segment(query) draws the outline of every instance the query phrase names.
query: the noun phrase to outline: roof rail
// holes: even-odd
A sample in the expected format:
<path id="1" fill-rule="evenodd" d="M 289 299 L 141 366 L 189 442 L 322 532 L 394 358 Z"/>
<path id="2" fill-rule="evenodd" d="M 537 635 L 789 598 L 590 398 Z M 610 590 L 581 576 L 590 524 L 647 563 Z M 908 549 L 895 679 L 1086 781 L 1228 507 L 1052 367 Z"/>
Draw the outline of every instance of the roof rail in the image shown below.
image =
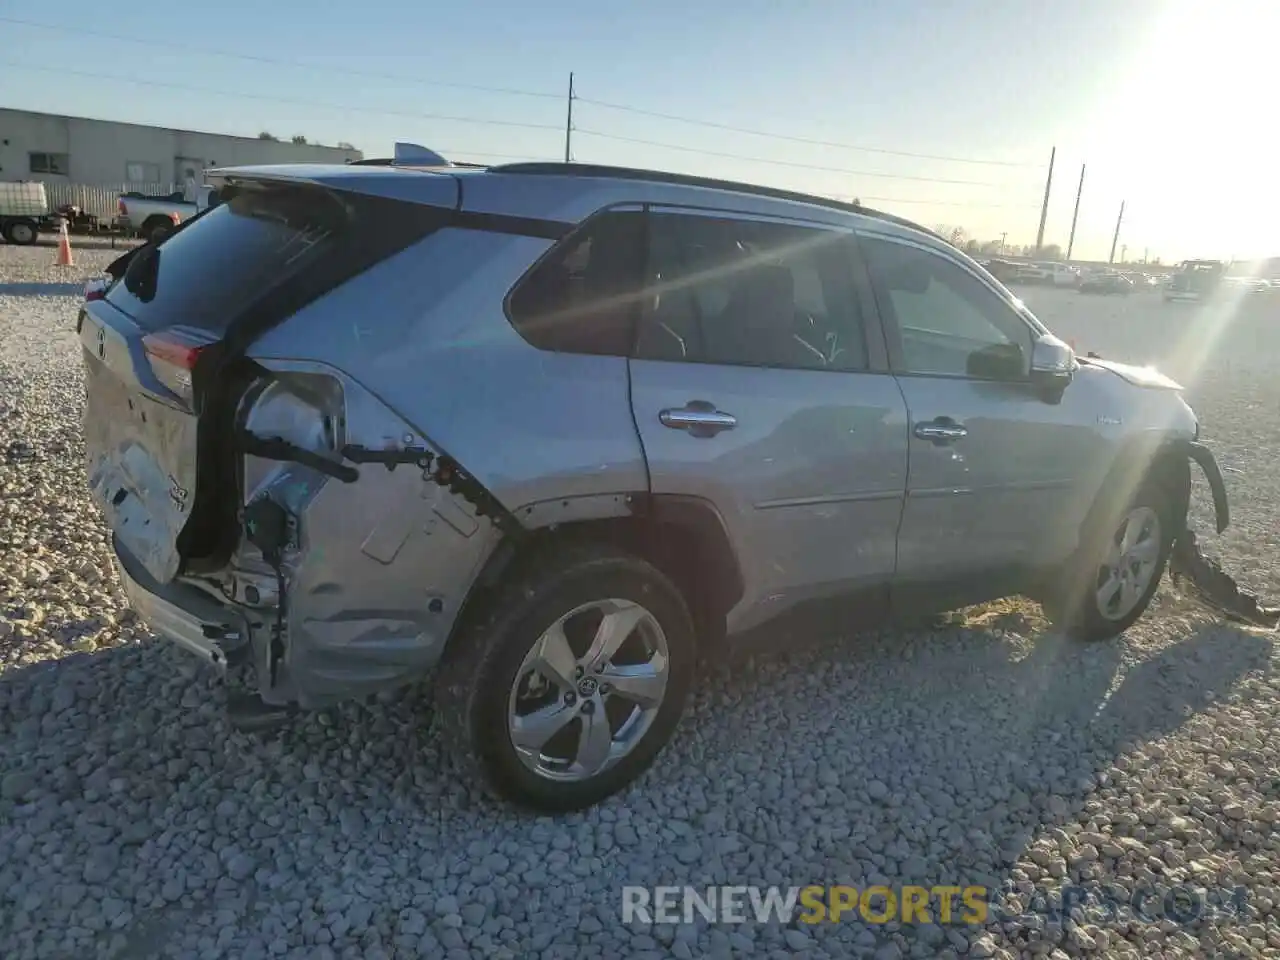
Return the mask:
<path id="1" fill-rule="evenodd" d="M 848 202 L 806 193 L 734 181 L 638 168 L 631 168 L 597 164 L 538 161 L 496 165 L 488 168 L 491 172 L 530 175 L 555 175 L 634 180 L 692 186 L 747 193 L 777 199 L 810 204 L 869 216 L 935 236 L 935 232 L 905 218 L 866 207 L 858 202 Z"/>

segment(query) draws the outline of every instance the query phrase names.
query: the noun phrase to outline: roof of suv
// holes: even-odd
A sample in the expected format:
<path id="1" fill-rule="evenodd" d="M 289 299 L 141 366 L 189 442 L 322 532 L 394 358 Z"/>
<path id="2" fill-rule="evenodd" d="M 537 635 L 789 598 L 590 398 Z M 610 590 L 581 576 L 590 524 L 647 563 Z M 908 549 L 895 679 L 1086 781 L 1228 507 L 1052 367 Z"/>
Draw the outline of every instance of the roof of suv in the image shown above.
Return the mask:
<path id="1" fill-rule="evenodd" d="M 731 193 L 786 203 L 796 203 L 870 218 L 940 240 L 936 233 L 910 220 L 856 203 L 795 191 L 734 181 L 644 169 L 582 163 L 532 162 L 496 165 L 416 166 L 375 160 L 341 165 L 313 164 L 292 164 L 236 167 L 211 170 L 208 175 L 216 179 L 244 176 L 253 178 L 280 179 L 334 185 L 344 182 L 351 187 L 372 188 L 373 192 L 382 192 L 372 184 L 410 174 L 427 175 L 452 175 L 463 181 L 494 176 L 540 177 L 565 183 L 575 180 L 613 181 L 619 184 L 648 184 Z M 402 188 L 394 193 L 404 196 Z"/>
<path id="2" fill-rule="evenodd" d="M 552 162 L 525 162 L 492 166 L 485 169 L 492 173 L 613 179 L 670 184 L 737 193 L 747 193 L 768 198 L 820 206 L 879 219 L 910 229 L 933 235 L 931 231 L 910 220 L 866 207 L 856 202 L 847 202 L 828 197 L 741 182 L 638 168 L 629 168 L 595 164 Z"/>

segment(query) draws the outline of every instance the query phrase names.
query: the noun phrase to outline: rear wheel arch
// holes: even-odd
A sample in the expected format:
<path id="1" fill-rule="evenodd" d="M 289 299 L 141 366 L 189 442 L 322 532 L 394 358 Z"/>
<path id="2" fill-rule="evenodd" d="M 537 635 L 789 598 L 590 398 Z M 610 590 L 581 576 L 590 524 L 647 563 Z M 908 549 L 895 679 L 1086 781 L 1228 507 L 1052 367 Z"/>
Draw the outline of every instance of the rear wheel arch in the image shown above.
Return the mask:
<path id="1" fill-rule="evenodd" d="M 549 555 L 587 542 L 615 546 L 650 562 L 673 582 L 684 598 L 701 639 L 712 644 L 724 634 L 725 615 L 744 594 L 742 569 L 722 517 L 714 505 L 702 498 L 638 493 L 553 501 L 519 509 L 515 514 L 526 527 L 523 536 L 505 538 L 488 558 L 471 587 L 449 640 L 450 647 L 465 631 L 466 625 L 484 616 L 489 602 L 502 584 L 547 561 Z"/>
<path id="2" fill-rule="evenodd" d="M 148 236 L 158 229 L 163 229 L 167 230 L 172 229 L 174 225 L 171 217 L 159 214 L 153 214 L 145 219 L 141 227 L 141 232 Z"/>

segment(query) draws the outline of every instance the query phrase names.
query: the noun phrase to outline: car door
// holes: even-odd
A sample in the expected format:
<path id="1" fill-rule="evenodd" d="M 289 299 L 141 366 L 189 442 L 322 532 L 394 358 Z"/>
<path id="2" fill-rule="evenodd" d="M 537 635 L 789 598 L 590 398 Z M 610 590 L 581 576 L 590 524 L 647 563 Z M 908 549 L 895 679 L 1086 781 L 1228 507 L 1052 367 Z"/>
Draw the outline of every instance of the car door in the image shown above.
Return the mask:
<path id="1" fill-rule="evenodd" d="M 907 490 L 899 536 L 893 605 L 900 610 L 947 609 L 1019 591 L 1039 572 L 1066 557 L 1074 546 L 1079 524 L 1072 505 L 1104 452 L 1087 396 L 1069 389 L 1058 398 L 1045 396 L 1030 380 L 1030 354 L 1039 331 L 1007 293 L 985 279 L 956 253 L 887 233 L 864 235 L 859 239 L 884 323 L 891 365 L 903 392 L 911 425 Z"/>
<path id="2" fill-rule="evenodd" d="M 891 374 L 868 290 L 855 281 L 851 233 L 824 225 L 772 219 L 729 210 L 716 211 L 652 207 L 648 217 L 646 283 L 630 374 L 633 409 L 655 496 L 697 497 L 712 504 L 721 516 L 742 567 L 745 594 L 728 616 L 729 632 L 745 630 L 811 601 L 859 598 L 864 614 L 886 605 L 907 468 L 905 403 Z"/>

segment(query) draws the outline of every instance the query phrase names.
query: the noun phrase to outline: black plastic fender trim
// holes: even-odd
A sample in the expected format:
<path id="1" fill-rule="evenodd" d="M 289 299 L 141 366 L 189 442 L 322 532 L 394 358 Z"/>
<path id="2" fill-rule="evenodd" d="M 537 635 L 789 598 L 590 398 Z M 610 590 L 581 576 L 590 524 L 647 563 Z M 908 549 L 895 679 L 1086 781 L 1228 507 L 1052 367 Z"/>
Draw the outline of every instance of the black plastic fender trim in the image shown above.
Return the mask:
<path id="1" fill-rule="evenodd" d="M 1188 457 L 1200 467 L 1210 486 L 1214 502 L 1217 533 L 1222 533 L 1229 526 L 1230 520 L 1229 505 L 1223 476 L 1211 450 L 1199 442 L 1190 441 L 1186 445 Z"/>

